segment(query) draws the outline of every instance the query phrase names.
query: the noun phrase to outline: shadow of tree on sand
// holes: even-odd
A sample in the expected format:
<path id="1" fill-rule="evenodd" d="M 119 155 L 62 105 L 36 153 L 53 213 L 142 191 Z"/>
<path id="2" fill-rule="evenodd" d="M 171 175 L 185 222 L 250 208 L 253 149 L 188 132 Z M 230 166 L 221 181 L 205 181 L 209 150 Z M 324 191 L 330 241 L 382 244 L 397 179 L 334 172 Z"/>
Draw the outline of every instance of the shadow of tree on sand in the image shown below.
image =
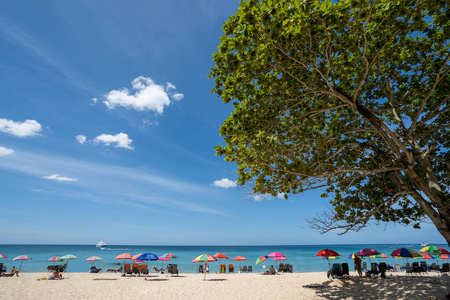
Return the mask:
<path id="1" fill-rule="evenodd" d="M 393 276 L 386 279 L 380 278 L 373 279 L 355 278 L 330 280 L 322 284 L 324 287 L 316 290 L 316 295 L 326 299 L 417 299 L 445 299 L 445 295 L 450 294 L 450 276 Z"/>

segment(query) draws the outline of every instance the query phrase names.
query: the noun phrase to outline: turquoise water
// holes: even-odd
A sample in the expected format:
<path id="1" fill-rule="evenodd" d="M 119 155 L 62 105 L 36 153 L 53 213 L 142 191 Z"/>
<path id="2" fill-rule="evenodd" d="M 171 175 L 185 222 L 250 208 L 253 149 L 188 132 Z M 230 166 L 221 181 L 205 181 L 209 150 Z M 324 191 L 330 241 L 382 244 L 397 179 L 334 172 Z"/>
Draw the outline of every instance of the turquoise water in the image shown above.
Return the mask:
<path id="1" fill-rule="evenodd" d="M 353 269 L 353 260 L 345 258 L 348 254 L 367 248 L 372 248 L 389 256 L 395 249 L 403 247 L 418 251 L 422 248 L 420 244 L 374 244 L 370 245 L 331 245 L 267 246 L 134 246 L 112 245 L 107 246 L 105 250 L 101 250 L 93 245 L 0 245 L 0 254 L 5 254 L 7 258 L 0 259 L 0 263 L 4 263 L 9 271 L 13 264 L 17 269 L 20 265 L 20 261 L 13 261 L 14 256 L 25 255 L 33 259 L 22 262 L 21 271 L 26 272 L 36 272 L 45 271 L 47 266 L 53 264 L 45 261 L 51 257 L 72 254 L 78 257 L 69 261 L 67 272 L 88 272 L 93 262 L 84 261 L 91 256 L 98 256 L 104 259 L 93 264 L 104 271 L 108 268 L 118 268 L 117 262 L 123 265 L 124 260 L 114 260 L 117 255 L 124 253 L 129 253 L 133 255 L 140 253 L 150 252 L 160 256 L 166 253 L 173 253 L 179 257 L 168 262 L 156 261 L 148 262 L 149 269 L 153 266 L 161 267 L 171 263 L 177 263 L 181 273 L 195 273 L 199 270 L 197 264 L 191 262 L 194 258 L 204 253 L 212 255 L 219 253 L 225 253 L 230 259 L 220 261 L 226 265 L 233 263 L 236 269 L 241 265 L 253 265 L 253 272 L 261 272 L 263 264 L 267 267 L 278 264 L 270 258 L 261 264 L 255 265 L 257 258 L 275 252 L 279 252 L 285 255 L 288 260 L 283 262 L 292 264 L 294 272 L 309 272 L 326 271 L 328 267 L 328 261 L 314 255 L 319 251 L 326 248 L 336 251 L 343 256 L 338 260 L 330 260 L 330 262 L 348 262 L 351 270 Z M 382 261 L 392 265 L 397 262 L 404 265 L 405 260 L 390 258 L 384 259 L 370 259 L 374 262 Z M 211 272 L 217 272 L 219 268 L 219 262 L 212 262 L 210 266 Z M 244 256 L 249 260 L 241 262 L 233 262 L 232 259 L 237 256 Z M 435 244 L 448 250 L 448 245 L 442 244 Z M 370 262 L 366 258 L 362 261 Z"/>

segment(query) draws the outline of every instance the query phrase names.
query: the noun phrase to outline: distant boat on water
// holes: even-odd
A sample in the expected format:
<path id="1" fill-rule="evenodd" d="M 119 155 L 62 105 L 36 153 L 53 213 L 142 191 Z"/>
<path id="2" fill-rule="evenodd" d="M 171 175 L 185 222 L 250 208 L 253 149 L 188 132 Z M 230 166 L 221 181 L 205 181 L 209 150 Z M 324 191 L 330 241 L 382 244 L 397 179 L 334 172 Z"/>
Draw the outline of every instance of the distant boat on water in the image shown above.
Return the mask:
<path id="1" fill-rule="evenodd" d="M 421 245 L 423 247 L 429 246 L 429 244 L 425 242 L 422 242 Z"/>
<path id="2" fill-rule="evenodd" d="M 99 249 L 104 250 L 107 245 L 105 242 L 101 241 L 97 243 L 96 247 L 101 248 Z"/>

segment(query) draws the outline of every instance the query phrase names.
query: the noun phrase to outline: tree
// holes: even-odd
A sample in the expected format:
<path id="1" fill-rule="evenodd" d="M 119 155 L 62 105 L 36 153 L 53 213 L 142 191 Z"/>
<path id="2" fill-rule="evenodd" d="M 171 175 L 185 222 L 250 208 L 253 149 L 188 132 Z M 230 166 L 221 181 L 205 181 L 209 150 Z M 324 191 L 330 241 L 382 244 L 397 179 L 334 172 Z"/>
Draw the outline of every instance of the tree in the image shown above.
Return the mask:
<path id="1" fill-rule="evenodd" d="M 215 80 L 214 92 L 226 103 L 232 102 L 234 110 L 219 129 L 227 145 L 216 146 L 216 153 L 237 164 L 238 182 L 242 187 L 251 184 L 253 193 L 278 195 L 278 193 L 293 194 L 320 188 L 327 190 L 322 196 L 328 198 L 333 208 L 332 212 L 310 219 L 311 224 L 323 232 L 338 228 L 357 231 L 366 226 L 371 219 L 377 222 L 394 222 L 419 228 L 422 220 L 428 217 L 450 245 L 449 143 L 450 51 L 450 2 L 435 0 L 424 1 L 356 0 L 341 1 L 249 0 L 241 3 L 238 11 L 223 24 L 224 35 L 213 58 L 215 64 L 209 76 Z"/>

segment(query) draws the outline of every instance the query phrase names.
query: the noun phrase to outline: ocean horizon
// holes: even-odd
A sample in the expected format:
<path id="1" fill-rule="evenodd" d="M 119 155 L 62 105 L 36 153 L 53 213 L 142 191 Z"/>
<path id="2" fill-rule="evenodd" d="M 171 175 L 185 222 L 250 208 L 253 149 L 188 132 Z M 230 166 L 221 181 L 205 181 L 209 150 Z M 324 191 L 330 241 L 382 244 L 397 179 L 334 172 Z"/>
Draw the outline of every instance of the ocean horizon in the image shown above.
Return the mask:
<path id="1" fill-rule="evenodd" d="M 129 253 L 133 255 L 149 252 L 161 256 L 167 253 L 173 253 L 179 257 L 168 261 L 152 261 L 146 262 L 150 270 L 153 265 L 159 268 L 164 267 L 169 263 L 177 264 L 181 273 L 198 273 L 198 264 L 190 262 L 201 254 L 210 254 L 223 253 L 230 258 L 210 263 L 210 273 L 219 272 L 219 264 L 234 264 L 236 272 L 242 266 L 253 266 L 253 272 L 263 272 L 263 266 L 269 269 L 272 264 L 275 268 L 279 263 L 271 258 L 256 266 L 255 261 L 261 256 L 268 255 L 273 252 L 279 252 L 286 256 L 287 260 L 281 262 L 293 265 L 293 272 L 319 272 L 328 270 L 328 263 L 339 262 L 348 262 L 351 270 L 353 269 L 353 260 L 345 257 L 364 248 L 372 248 L 388 256 L 386 259 L 366 258 L 363 262 L 385 262 L 392 265 L 396 263 L 404 264 L 407 260 L 393 258 L 389 256 L 395 249 L 403 247 L 418 251 L 422 248 L 421 244 L 412 243 L 410 244 L 329 244 L 307 245 L 254 245 L 250 246 L 242 245 L 203 246 L 157 245 L 107 245 L 104 251 L 94 245 L 64 244 L 0 244 L 0 253 L 8 257 L 0 260 L 9 270 L 13 266 L 21 268 L 21 272 L 39 272 L 46 271 L 47 266 L 55 263 L 46 261 L 51 257 L 72 254 L 78 258 L 69 260 L 67 272 L 88 272 L 93 263 L 85 260 L 91 256 L 99 256 L 103 260 L 94 262 L 95 266 L 105 272 L 107 268 L 117 268 L 125 263 L 131 263 L 131 260 L 118 260 L 114 258 L 123 253 Z M 341 255 L 340 259 L 328 261 L 314 255 L 322 249 L 332 249 Z M 13 261 L 14 258 L 21 255 L 26 255 L 31 259 L 22 261 Z M 235 256 L 244 256 L 247 261 L 231 261 Z M 447 244 L 433 244 L 429 244 L 449 249 Z M 57 262 L 56 264 L 61 264 L 64 262 Z"/>

